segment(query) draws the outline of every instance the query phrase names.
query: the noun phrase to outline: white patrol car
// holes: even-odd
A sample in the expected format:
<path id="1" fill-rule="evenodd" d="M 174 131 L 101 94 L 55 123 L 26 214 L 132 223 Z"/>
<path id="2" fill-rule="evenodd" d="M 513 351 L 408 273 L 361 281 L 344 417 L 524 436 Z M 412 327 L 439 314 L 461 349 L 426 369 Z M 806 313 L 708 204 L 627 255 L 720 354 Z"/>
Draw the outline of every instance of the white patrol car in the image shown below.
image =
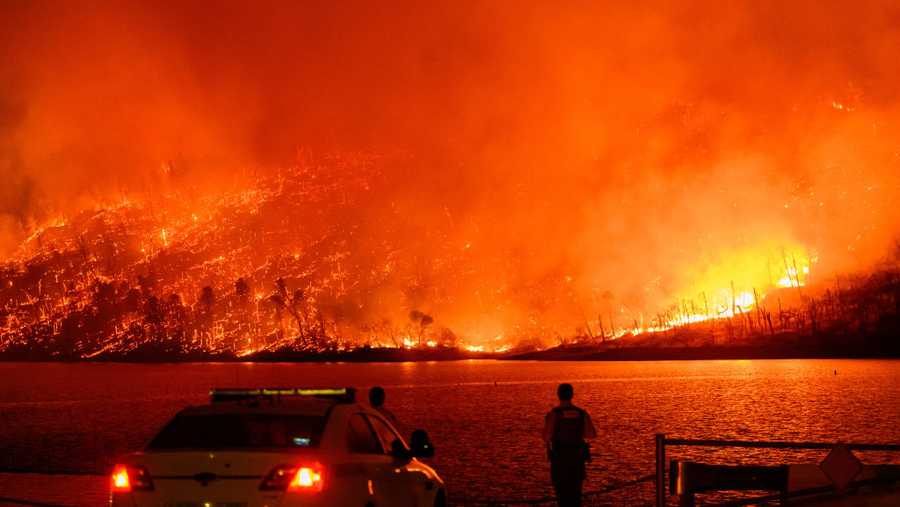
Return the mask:
<path id="1" fill-rule="evenodd" d="M 443 507 L 447 501 L 444 484 L 435 471 L 415 458 L 432 456 L 434 451 L 423 431 L 414 432 L 411 449 L 390 423 L 369 406 L 356 403 L 354 389 L 212 389 L 210 404 L 183 409 L 157 434 L 144 451 L 128 455 L 114 467 L 111 476 L 111 507 L 301 507 L 312 506 L 393 507 Z"/>

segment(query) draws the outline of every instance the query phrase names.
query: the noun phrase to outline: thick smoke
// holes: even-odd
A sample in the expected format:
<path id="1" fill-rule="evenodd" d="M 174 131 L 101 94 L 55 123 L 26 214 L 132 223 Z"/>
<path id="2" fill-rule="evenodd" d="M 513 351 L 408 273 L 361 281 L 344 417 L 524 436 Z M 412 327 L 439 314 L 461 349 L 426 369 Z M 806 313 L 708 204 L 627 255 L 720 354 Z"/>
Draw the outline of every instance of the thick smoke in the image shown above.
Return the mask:
<path id="1" fill-rule="evenodd" d="M 129 195 L 183 187 L 199 195 L 244 184 L 254 174 L 291 163 L 300 149 L 328 152 L 404 153 L 414 163 L 387 175 L 393 191 L 372 195 L 369 210 L 403 209 L 416 231 L 441 231 L 408 251 L 425 259 L 436 249 L 456 248 L 483 261 L 479 271 L 454 281 L 448 321 L 482 320 L 480 330 L 491 335 L 537 311 L 561 314 L 567 322 L 579 321 L 614 301 L 632 307 L 651 307 L 743 275 L 733 260 L 756 254 L 762 263 L 788 248 L 814 259 L 819 276 L 869 267 L 891 249 L 898 228 L 900 183 L 897 88 L 900 83 L 900 7 L 894 2 L 544 2 L 169 2 L 30 2 L 5 2 L 0 17 L 0 252 L 10 253 L 34 227 L 54 217 Z M 526 292 L 544 286 L 555 303 L 519 301 L 515 308 L 492 308 L 488 294 Z M 378 219 L 372 219 L 370 234 L 378 236 Z"/>

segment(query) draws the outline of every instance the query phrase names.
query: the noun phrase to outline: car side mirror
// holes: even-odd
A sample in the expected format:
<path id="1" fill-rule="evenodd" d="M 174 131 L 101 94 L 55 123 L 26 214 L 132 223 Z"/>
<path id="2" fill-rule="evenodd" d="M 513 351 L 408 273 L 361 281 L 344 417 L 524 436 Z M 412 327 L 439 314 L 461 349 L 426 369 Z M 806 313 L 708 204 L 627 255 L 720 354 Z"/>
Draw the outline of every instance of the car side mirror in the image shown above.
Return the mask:
<path id="1" fill-rule="evenodd" d="M 392 442 L 391 450 L 391 454 L 396 460 L 400 461 L 407 462 L 414 457 L 412 451 L 406 448 L 402 441 L 398 438 Z"/>
<path id="2" fill-rule="evenodd" d="M 412 434 L 410 439 L 411 453 L 413 457 L 420 458 L 430 458 L 434 456 L 435 452 L 433 444 L 430 441 L 427 432 L 417 428 Z"/>

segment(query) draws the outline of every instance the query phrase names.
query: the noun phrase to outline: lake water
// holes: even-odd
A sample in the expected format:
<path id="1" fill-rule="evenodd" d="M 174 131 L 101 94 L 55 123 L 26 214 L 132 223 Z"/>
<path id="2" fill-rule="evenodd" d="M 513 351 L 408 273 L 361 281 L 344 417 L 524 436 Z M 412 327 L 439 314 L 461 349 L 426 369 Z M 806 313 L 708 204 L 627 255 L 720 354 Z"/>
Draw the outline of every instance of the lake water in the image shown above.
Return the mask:
<path id="1" fill-rule="evenodd" d="M 576 387 L 576 403 L 591 412 L 598 433 L 586 488 L 590 490 L 653 473 L 653 433 L 689 438 L 845 441 L 900 443 L 900 360 L 758 360 L 750 361 L 542 362 L 475 361 L 378 364 L 47 364 L 0 363 L 0 468 L 38 471 L 103 470 L 117 454 L 141 448 L 157 429 L 185 405 L 205 402 L 211 386 L 385 386 L 390 407 L 402 422 L 405 435 L 414 427 L 429 430 L 438 452 L 432 463 L 445 480 L 452 496 L 511 498 L 539 497 L 550 493 L 549 469 L 539 436 L 544 414 L 555 402 L 555 385 L 566 380 Z M 823 453 L 802 454 L 671 449 L 670 458 L 699 457 L 708 462 L 816 461 Z M 649 484 L 625 492 L 636 504 L 640 498 L 651 499 Z M 868 462 L 900 461 L 900 456 L 872 454 L 863 456 Z M 0 491 L 16 479 L 0 478 Z M 96 483 L 100 496 L 106 482 Z"/>

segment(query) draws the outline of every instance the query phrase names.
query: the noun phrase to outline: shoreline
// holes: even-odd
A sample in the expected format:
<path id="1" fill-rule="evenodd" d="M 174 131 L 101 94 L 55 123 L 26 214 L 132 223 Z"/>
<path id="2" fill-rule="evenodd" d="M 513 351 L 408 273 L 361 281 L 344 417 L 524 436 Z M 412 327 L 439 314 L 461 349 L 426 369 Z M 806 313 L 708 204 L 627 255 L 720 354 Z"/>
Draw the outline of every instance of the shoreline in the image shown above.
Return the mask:
<path id="1" fill-rule="evenodd" d="M 451 361 L 479 359 L 501 359 L 499 354 L 480 352 L 470 352 L 462 349 L 448 348 L 410 349 L 380 348 L 362 348 L 349 351 L 306 352 L 300 351 L 281 351 L 265 352 L 242 357 L 224 354 L 189 354 L 177 355 L 140 353 L 107 355 L 94 358 L 64 358 L 31 354 L 0 354 L 0 363 L 48 362 L 69 363 L 121 363 L 144 364 L 181 363 L 335 363 L 385 363 Z"/>
<path id="2" fill-rule="evenodd" d="M 869 347 L 842 347 L 826 350 L 812 346 L 736 346 L 701 346 L 669 347 L 637 346 L 617 348 L 603 348 L 596 346 L 561 346 L 543 350 L 517 353 L 470 352 L 458 349 L 362 349 L 353 351 L 317 353 L 301 352 L 274 352 L 242 357 L 196 354 L 179 356 L 119 355 L 94 358 L 61 358 L 35 355 L 11 356 L 0 355 L 0 363 L 97 363 L 153 364 L 194 363 L 382 363 L 459 361 L 488 359 L 502 361 L 625 361 L 629 362 L 662 361 L 751 360 L 798 359 L 900 359 L 900 348 L 876 349 Z"/>
<path id="3" fill-rule="evenodd" d="M 674 360 L 693 361 L 716 360 L 832 359 L 900 359 L 900 351 L 844 350 L 823 351 L 811 348 L 724 346 L 716 347 L 633 347 L 600 351 L 594 350 L 568 350 L 559 348 L 515 355 L 503 359 L 513 361 L 530 360 L 547 361 L 667 361 Z"/>

